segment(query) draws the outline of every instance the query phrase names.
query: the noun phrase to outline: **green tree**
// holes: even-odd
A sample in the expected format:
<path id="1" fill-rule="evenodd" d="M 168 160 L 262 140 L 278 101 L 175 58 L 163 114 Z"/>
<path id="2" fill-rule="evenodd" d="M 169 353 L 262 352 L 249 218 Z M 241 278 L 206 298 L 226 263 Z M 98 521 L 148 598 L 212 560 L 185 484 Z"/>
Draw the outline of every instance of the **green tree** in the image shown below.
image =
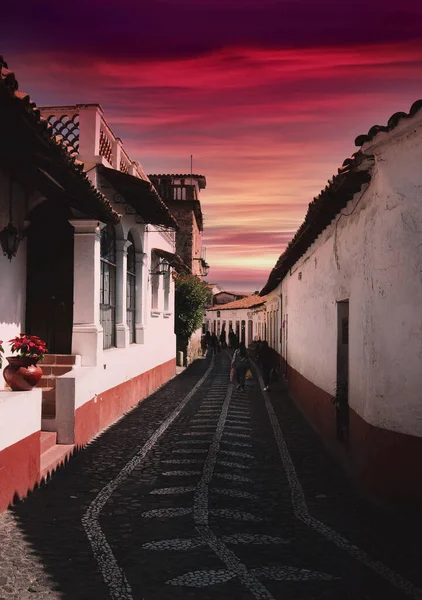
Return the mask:
<path id="1" fill-rule="evenodd" d="M 187 274 L 178 274 L 175 279 L 175 313 L 176 318 L 175 323 L 176 334 L 178 338 L 178 345 L 187 344 L 189 338 L 203 323 L 204 312 L 206 305 L 209 300 L 211 292 L 204 282 L 198 276 Z"/>

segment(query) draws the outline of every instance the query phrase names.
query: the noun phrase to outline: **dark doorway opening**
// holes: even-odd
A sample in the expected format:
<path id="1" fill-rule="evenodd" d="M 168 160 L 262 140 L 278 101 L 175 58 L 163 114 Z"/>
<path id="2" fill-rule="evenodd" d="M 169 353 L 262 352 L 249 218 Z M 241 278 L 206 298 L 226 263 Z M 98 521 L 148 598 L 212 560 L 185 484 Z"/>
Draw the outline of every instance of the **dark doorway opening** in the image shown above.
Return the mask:
<path id="1" fill-rule="evenodd" d="M 253 322 L 250 318 L 248 321 L 248 345 L 252 344 L 253 340 Z"/>
<path id="2" fill-rule="evenodd" d="M 26 310 L 26 333 L 37 335 L 44 340 L 50 353 L 71 354 L 72 338 L 73 310 L 74 241 L 74 229 L 68 221 L 71 217 L 69 208 L 57 202 L 46 201 L 33 209 L 30 215 L 30 225 L 27 231 L 27 287 Z"/>
<path id="3" fill-rule="evenodd" d="M 347 443 L 349 438 L 349 340 L 349 300 L 337 301 L 337 376 L 335 402 L 336 409 L 337 439 L 341 442 Z"/>
<path id="4" fill-rule="evenodd" d="M 241 336 L 240 341 L 244 343 L 246 343 L 246 324 L 245 320 L 242 320 L 241 323 Z"/>

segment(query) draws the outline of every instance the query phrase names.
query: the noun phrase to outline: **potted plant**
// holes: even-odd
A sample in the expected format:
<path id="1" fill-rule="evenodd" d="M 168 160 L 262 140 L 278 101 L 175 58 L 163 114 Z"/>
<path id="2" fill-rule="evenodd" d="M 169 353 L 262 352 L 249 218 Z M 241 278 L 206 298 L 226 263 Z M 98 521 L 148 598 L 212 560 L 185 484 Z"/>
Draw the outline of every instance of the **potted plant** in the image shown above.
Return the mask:
<path id="1" fill-rule="evenodd" d="M 46 343 L 37 336 L 22 334 L 10 340 L 12 352 L 17 354 L 17 356 L 6 357 L 9 363 L 3 371 L 3 376 L 6 382 L 13 391 L 29 391 L 36 385 L 42 376 L 42 369 L 37 363 L 42 360 L 47 350 Z"/>

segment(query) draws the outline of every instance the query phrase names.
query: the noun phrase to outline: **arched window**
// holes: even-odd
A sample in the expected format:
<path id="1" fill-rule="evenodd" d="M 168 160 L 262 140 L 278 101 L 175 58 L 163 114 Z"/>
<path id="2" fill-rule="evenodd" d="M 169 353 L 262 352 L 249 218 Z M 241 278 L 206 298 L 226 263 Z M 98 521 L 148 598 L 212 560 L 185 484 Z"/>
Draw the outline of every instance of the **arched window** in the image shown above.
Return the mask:
<path id="1" fill-rule="evenodd" d="M 129 343 L 135 343 L 136 339 L 136 321 L 135 317 L 136 305 L 136 273 L 135 248 L 132 235 L 129 232 L 128 237 L 128 241 L 131 243 L 127 251 L 127 288 L 126 292 L 127 298 L 126 297 L 127 309 L 127 323 L 129 330 Z"/>
<path id="2" fill-rule="evenodd" d="M 100 312 L 101 324 L 103 328 L 103 349 L 115 346 L 116 300 L 116 241 L 114 228 L 112 225 L 108 225 L 101 230 L 101 271 L 100 294 Z"/>

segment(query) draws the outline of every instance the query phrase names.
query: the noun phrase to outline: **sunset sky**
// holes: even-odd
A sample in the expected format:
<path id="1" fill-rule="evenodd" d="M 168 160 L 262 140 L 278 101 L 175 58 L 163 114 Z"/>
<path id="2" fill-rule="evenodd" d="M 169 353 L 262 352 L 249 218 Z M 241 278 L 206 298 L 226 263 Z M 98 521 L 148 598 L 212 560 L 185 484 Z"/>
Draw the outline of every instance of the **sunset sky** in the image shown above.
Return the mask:
<path id="1" fill-rule="evenodd" d="M 334 0 L 87 0 L 68 3 L 26 0 L 2 9 L 0 52 L 16 74 L 21 88 L 39 105 L 100 103 L 116 135 L 120 136 L 132 159 L 139 160 L 147 173 L 190 172 L 190 155 L 193 154 L 193 171 L 207 176 L 207 189 L 202 192 L 207 260 L 211 266 L 208 280 L 230 289 L 252 291 L 262 288 L 272 267 L 304 218 L 308 203 L 318 194 L 345 159 L 355 151 L 354 139 L 375 124 L 385 124 L 393 112 L 408 111 L 413 102 L 422 97 L 422 3 L 411 0 L 377 2 L 358 0 L 345 3 Z"/>

